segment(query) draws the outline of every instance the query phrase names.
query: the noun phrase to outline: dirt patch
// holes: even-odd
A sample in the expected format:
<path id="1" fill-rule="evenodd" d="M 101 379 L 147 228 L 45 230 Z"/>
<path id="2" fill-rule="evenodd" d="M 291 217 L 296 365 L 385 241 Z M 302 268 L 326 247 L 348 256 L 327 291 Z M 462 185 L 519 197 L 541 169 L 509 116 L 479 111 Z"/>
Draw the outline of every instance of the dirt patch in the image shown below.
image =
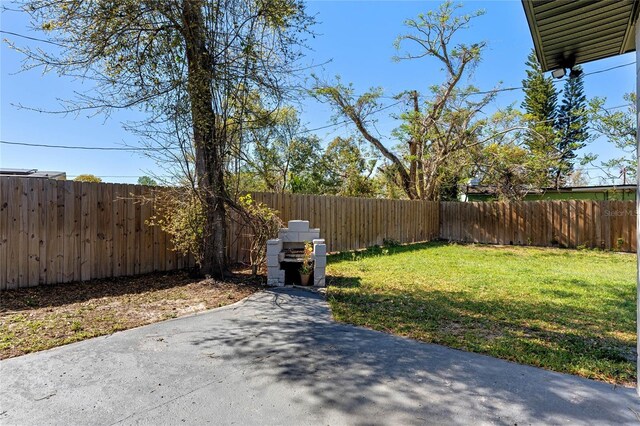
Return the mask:
<path id="1" fill-rule="evenodd" d="M 242 271 L 236 271 L 235 276 L 223 282 L 210 279 L 191 278 L 186 272 L 166 273 L 157 273 L 134 277 L 124 277 L 6 291 L 0 293 L 0 359 L 13 357 L 119 331 L 234 303 L 263 288 L 261 277 L 252 278 Z"/>

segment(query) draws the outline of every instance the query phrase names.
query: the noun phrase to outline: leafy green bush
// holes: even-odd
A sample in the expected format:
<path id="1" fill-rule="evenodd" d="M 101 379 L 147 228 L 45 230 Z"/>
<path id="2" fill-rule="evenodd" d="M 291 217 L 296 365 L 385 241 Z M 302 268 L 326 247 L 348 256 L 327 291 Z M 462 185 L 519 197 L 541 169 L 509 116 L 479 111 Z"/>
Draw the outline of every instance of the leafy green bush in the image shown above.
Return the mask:
<path id="1" fill-rule="evenodd" d="M 147 225 L 158 227 L 170 235 L 174 250 L 186 256 L 192 255 L 197 266 L 201 267 L 204 256 L 203 245 L 203 236 L 205 221 L 205 215 L 201 201 L 196 192 L 186 188 L 175 188 L 153 191 L 154 197 L 145 201 L 154 203 L 156 214 L 147 221 Z"/>

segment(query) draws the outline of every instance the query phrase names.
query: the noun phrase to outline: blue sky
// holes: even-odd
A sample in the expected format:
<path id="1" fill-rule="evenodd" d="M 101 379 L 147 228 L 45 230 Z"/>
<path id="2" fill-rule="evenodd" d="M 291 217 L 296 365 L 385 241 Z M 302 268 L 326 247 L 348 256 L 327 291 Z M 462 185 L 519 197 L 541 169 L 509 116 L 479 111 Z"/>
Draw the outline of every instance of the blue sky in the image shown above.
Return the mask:
<path id="1" fill-rule="evenodd" d="M 438 65 L 430 59 L 394 62 L 393 40 L 405 31 L 403 21 L 420 13 L 438 7 L 439 2 L 425 1 L 308 1 L 308 10 L 319 22 L 315 29 L 317 36 L 309 41 L 310 50 L 305 62 L 317 64 L 332 60 L 314 73 L 329 78 L 339 74 L 344 82 L 352 82 L 358 92 L 380 85 L 389 97 L 401 91 L 416 89 L 426 92 L 428 87 L 441 81 Z M 139 116 L 136 111 L 121 111 L 109 117 L 68 116 L 45 114 L 18 108 L 16 104 L 43 109 L 57 109 L 60 99 L 72 98 L 74 92 L 90 89 L 88 85 L 52 74 L 43 75 L 38 69 L 19 73 L 22 58 L 4 43 L 0 48 L 0 139 L 17 142 L 87 146 L 107 146 L 138 145 L 136 137 L 122 130 L 121 123 Z M 485 9 L 486 14 L 472 22 L 474 26 L 461 37 L 463 41 L 486 41 L 488 46 L 471 83 L 482 89 L 490 89 L 500 83 L 504 87 L 520 86 L 525 74 L 525 62 L 532 43 L 520 1 L 465 1 L 465 10 Z M 84 173 L 95 174 L 110 182 L 135 182 L 137 177 L 149 173 L 162 173 L 152 161 L 135 153 L 69 150 L 0 145 L 0 167 L 66 171 L 69 177 Z M 623 94 L 635 90 L 634 66 L 626 66 L 607 72 L 585 77 L 586 96 L 603 96 L 608 98 L 607 106 L 624 105 Z M 302 101 L 300 114 L 309 129 L 330 125 L 331 112 L 328 106 L 310 99 Z M 1 14 L 1 30 L 40 37 L 39 33 L 29 32 L 27 19 L 19 13 L 7 11 Z M 393 108 L 379 114 L 377 127 L 385 142 L 392 147 L 395 143 L 388 135 L 399 124 L 390 116 L 401 111 Z M 586 73 L 635 62 L 634 53 L 583 65 Z M 502 92 L 486 113 L 516 102 L 518 106 L 523 96 L 521 91 Z M 599 140 L 586 149 L 605 159 L 617 155 L 606 141 Z M 339 126 L 315 132 L 326 142 L 339 135 L 350 134 L 353 130 L 347 126 Z M 18 43 L 26 41 L 2 34 Z"/>

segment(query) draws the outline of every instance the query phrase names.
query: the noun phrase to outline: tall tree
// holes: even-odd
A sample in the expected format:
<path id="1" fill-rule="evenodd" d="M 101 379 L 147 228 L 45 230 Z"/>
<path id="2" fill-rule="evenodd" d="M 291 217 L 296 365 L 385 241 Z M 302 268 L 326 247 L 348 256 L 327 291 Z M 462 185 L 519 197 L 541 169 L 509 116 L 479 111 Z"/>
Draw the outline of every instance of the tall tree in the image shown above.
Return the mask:
<path id="1" fill-rule="evenodd" d="M 574 170 L 574 165 L 577 155 L 576 151 L 586 146 L 589 136 L 588 131 L 587 102 L 584 92 L 584 86 L 582 69 L 578 66 L 572 69 L 577 72 L 566 81 L 564 86 L 562 102 L 558 110 L 557 121 L 557 126 L 559 134 L 557 147 L 558 163 L 555 172 L 555 186 L 560 188 L 571 175 Z"/>
<path id="2" fill-rule="evenodd" d="M 543 72 L 534 50 L 532 49 L 527 59 L 526 65 L 528 68 L 526 72 L 527 77 L 522 82 L 524 90 L 525 96 L 522 106 L 526 113 L 540 125 L 554 127 L 557 113 L 557 103 L 558 95 L 551 77 L 545 76 Z"/>
<path id="3" fill-rule="evenodd" d="M 540 180 L 543 186 L 552 186 L 559 187 L 565 184 L 573 169 L 577 155 L 576 151 L 586 146 L 589 136 L 588 132 L 587 101 L 584 92 L 584 84 L 580 67 L 575 67 L 570 77 L 566 80 L 562 96 L 562 103 L 558 105 L 559 94 L 556 89 L 550 76 L 545 76 L 533 49 L 528 57 L 526 64 L 528 68 L 526 72 L 527 76 L 523 83 L 525 97 L 522 106 L 525 112 L 525 118 L 531 131 L 526 140 L 527 147 L 535 157 L 542 170 L 546 170 L 547 175 L 545 180 Z"/>
<path id="4" fill-rule="evenodd" d="M 228 193 L 224 177 L 232 141 L 237 140 L 246 118 L 249 95 L 258 92 L 264 103 L 279 104 L 299 53 L 299 37 L 312 21 L 306 14 L 301 0 L 175 0 L 153 1 L 129 0 L 108 1 L 68 0 L 26 0 L 23 9 L 56 47 L 50 51 L 27 47 L 20 50 L 27 55 L 30 67 L 42 66 L 44 70 L 55 70 L 58 74 L 82 78 L 93 82 L 94 92 L 82 95 L 67 107 L 66 112 L 77 112 L 89 109 L 108 113 L 114 109 L 137 107 L 148 113 L 150 118 L 137 131 L 160 145 L 161 161 L 175 160 L 203 208 L 202 257 L 201 272 L 219 278 L 227 273 L 226 248 L 226 214 L 228 206 L 237 207 Z"/>
<path id="5" fill-rule="evenodd" d="M 410 32 L 397 38 L 395 45 L 399 49 L 407 44 L 407 50 L 395 59 L 400 60 L 427 58 L 435 59 L 445 74 L 441 83 L 432 87 L 428 95 L 421 95 L 415 90 L 406 91 L 401 97 L 407 100 L 408 110 L 402 117 L 403 125 L 399 132 L 406 147 L 398 151 L 389 148 L 377 137 L 371 126 L 373 115 L 380 109 L 379 100 L 382 95 L 381 89 L 373 89 L 360 96 L 356 96 L 352 87 L 338 81 L 331 84 L 317 80 L 314 95 L 319 99 L 332 105 L 338 114 L 351 121 L 362 137 L 378 150 L 388 163 L 386 170 L 397 175 L 397 180 L 407 198 L 436 200 L 441 197 L 442 172 L 459 154 L 485 143 L 477 137 L 484 120 L 478 119 L 480 112 L 495 96 L 494 92 L 479 96 L 477 88 L 463 85 L 479 62 L 486 43 L 454 44 L 461 30 L 467 29 L 474 18 L 482 15 L 483 11 L 465 15 L 455 14 L 459 6 L 447 0 L 436 10 L 419 15 L 417 19 L 409 19 L 404 22 Z"/>
<path id="6" fill-rule="evenodd" d="M 527 77 L 522 82 L 525 96 L 522 106 L 525 112 L 525 117 L 532 132 L 526 138 L 526 143 L 530 151 L 539 157 L 541 162 L 547 163 L 545 167 L 548 171 L 548 183 L 554 175 L 557 141 L 558 135 L 556 131 L 557 125 L 557 107 L 558 95 L 551 77 L 545 76 L 533 49 L 529 54 L 526 64 L 528 68 L 526 72 Z"/>

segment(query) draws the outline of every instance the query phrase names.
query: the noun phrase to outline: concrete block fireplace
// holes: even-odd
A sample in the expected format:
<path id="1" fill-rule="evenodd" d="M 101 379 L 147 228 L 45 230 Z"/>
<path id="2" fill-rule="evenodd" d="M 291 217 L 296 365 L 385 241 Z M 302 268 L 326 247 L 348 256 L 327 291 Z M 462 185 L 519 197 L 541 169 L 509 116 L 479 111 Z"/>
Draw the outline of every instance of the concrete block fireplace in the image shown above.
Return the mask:
<path id="1" fill-rule="evenodd" d="M 311 259 L 313 263 L 312 282 L 314 287 L 325 287 L 326 247 L 325 240 L 320 238 L 320 228 L 309 228 L 309 222 L 304 220 L 290 220 L 287 228 L 281 228 L 277 239 L 267 240 L 267 285 L 274 286 L 296 285 L 300 283 L 298 271 L 302 263 L 306 241 L 313 244 Z"/>

